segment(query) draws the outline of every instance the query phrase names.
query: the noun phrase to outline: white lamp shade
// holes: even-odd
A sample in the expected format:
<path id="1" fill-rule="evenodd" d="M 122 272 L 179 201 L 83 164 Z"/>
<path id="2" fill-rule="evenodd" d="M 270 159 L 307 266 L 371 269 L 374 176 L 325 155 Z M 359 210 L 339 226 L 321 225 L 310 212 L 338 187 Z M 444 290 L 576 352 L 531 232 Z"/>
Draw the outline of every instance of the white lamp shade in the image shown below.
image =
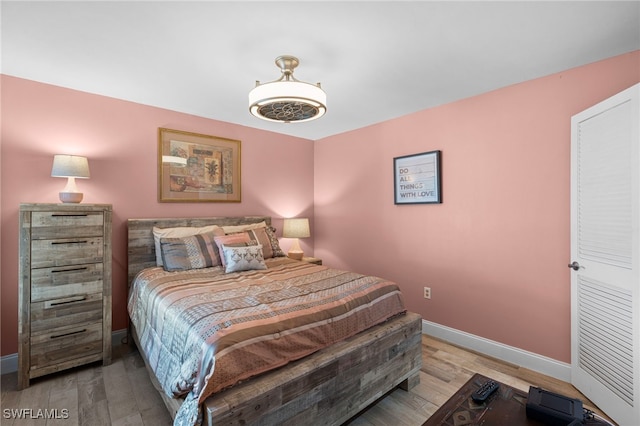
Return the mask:
<path id="1" fill-rule="evenodd" d="M 318 86 L 307 83 L 295 81 L 280 81 L 262 84 L 252 89 L 249 95 L 249 101 L 250 105 L 260 105 L 264 103 L 278 99 L 284 101 L 306 101 L 317 107 L 322 107 L 324 112 L 324 108 L 326 104 L 326 93 Z"/>
<path id="2" fill-rule="evenodd" d="M 55 155 L 54 158 L 51 174 L 52 177 L 89 178 L 90 176 L 88 161 L 86 157 L 70 155 Z"/>
<path id="3" fill-rule="evenodd" d="M 289 219 L 284 219 L 283 232 L 283 238 L 305 238 L 310 237 L 309 219 L 305 218 L 291 218 Z"/>

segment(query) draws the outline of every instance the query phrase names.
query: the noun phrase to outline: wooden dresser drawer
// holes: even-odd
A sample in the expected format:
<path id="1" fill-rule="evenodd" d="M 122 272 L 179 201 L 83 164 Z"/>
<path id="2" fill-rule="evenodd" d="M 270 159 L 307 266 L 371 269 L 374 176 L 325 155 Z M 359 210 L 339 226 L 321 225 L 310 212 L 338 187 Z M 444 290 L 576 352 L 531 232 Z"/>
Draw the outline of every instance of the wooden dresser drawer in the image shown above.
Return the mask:
<path id="1" fill-rule="evenodd" d="M 71 296 L 102 292 L 103 290 L 103 263 L 97 263 L 91 264 L 64 266 L 59 267 L 34 269 L 31 272 L 31 302 L 62 298 Z"/>
<path id="2" fill-rule="evenodd" d="M 31 342 L 30 363 L 31 377 L 35 377 L 32 370 L 38 370 L 52 365 L 61 364 L 79 358 L 97 354 L 101 355 L 103 349 L 102 332 L 103 328 L 102 321 L 99 322 L 69 325 L 31 334 L 30 344 Z"/>
<path id="3" fill-rule="evenodd" d="M 56 239 L 50 240 L 33 240 L 31 246 L 31 268 L 37 268 L 103 262 L 103 250 L 104 246 L 102 237 L 88 237 L 86 238 Z"/>
<path id="4" fill-rule="evenodd" d="M 44 212 L 33 212 L 31 222 L 31 239 L 52 239 L 81 237 L 102 236 L 104 231 L 104 214 L 101 212 L 63 212 L 48 211 Z"/>
<path id="5" fill-rule="evenodd" d="M 44 302 L 31 303 L 31 324 L 30 328 L 32 333 L 40 332 L 50 330 L 68 325 L 92 323 L 102 321 L 103 313 L 103 293 L 94 293 L 92 294 L 84 294 L 75 296 L 43 301 Z"/>

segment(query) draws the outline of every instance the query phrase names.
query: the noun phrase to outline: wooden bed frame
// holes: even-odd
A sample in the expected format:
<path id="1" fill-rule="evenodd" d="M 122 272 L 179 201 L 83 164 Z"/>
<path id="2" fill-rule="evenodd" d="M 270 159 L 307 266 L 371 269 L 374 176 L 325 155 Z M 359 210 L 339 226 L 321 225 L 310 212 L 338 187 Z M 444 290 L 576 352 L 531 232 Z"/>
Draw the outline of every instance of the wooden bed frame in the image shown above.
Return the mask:
<path id="1" fill-rule="evenodd" d="M 421 365 L 421 316 L 409 312 L 359 334 L 278 369 L 258 376 L 211 396 L 203 404 L 203 425 L 229 425 L 252 424 L 297 425 L 313 421 L 314 425 L 338 425 L 344 423 L 396 387 L 408 390 L 418 384 Z M 214 225 L 223 226 L 265 222 L 270 226 L 271 218 L 263 216 L 243 217 L 182 218 L 160 219 L 128 219 L 128 270 L 129 286 L 138 272 L 147 267 L 155 266 L 156 260 L 152 230 L 154 226 L 164 228 L 184 226 L 195 227 Z M 182 402 L 182 399 L 173 399 L 164 394 L 153 373 L 149 370 L 152 382 L 161 395 L 173 419 Z M 131 335 L 138 345 L 136 332 L 131 326 Z"/>

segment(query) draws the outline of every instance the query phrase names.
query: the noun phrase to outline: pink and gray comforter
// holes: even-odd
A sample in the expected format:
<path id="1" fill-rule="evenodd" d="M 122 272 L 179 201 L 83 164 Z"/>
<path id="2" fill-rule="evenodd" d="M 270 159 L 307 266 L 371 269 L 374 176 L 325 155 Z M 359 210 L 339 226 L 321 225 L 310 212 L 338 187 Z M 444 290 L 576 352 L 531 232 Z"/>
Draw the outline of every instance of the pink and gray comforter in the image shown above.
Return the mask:
<path id="1" fill-rule="evenodd" d="M 400 291 L 396 284 L 380 278 L 342 271 L 286 258 L 266 259 L 268 269 L 227 274 L 219 267 L 178 272 L 166 272 L 160 267 L 146 269 L 138 275 L 131 288 L 128 304 L 129 315 L 138 335 L 141 348 L 166 394 L 173 397 L 187 396 L 174 424 L 196 424 L 199 405 L 210 395 L 248 378 L 286 364 L 358 333 L 405 311 Z"/>

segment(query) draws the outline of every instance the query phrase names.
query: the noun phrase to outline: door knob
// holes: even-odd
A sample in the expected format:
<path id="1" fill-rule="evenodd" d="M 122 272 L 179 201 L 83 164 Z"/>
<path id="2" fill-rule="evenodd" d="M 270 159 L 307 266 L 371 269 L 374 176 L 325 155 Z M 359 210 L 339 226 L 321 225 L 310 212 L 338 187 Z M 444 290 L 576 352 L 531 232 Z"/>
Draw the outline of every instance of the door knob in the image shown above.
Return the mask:
<path id="1" fill-rule="evenodd" d="M 581 268 L 585 268 L 583 266 L 579 265 L 580 264 L 576 261 L 574 261 L 570 264 L 568 264 L 568 267 L 573 269 L 573 270 L 577 271 Z"/>

